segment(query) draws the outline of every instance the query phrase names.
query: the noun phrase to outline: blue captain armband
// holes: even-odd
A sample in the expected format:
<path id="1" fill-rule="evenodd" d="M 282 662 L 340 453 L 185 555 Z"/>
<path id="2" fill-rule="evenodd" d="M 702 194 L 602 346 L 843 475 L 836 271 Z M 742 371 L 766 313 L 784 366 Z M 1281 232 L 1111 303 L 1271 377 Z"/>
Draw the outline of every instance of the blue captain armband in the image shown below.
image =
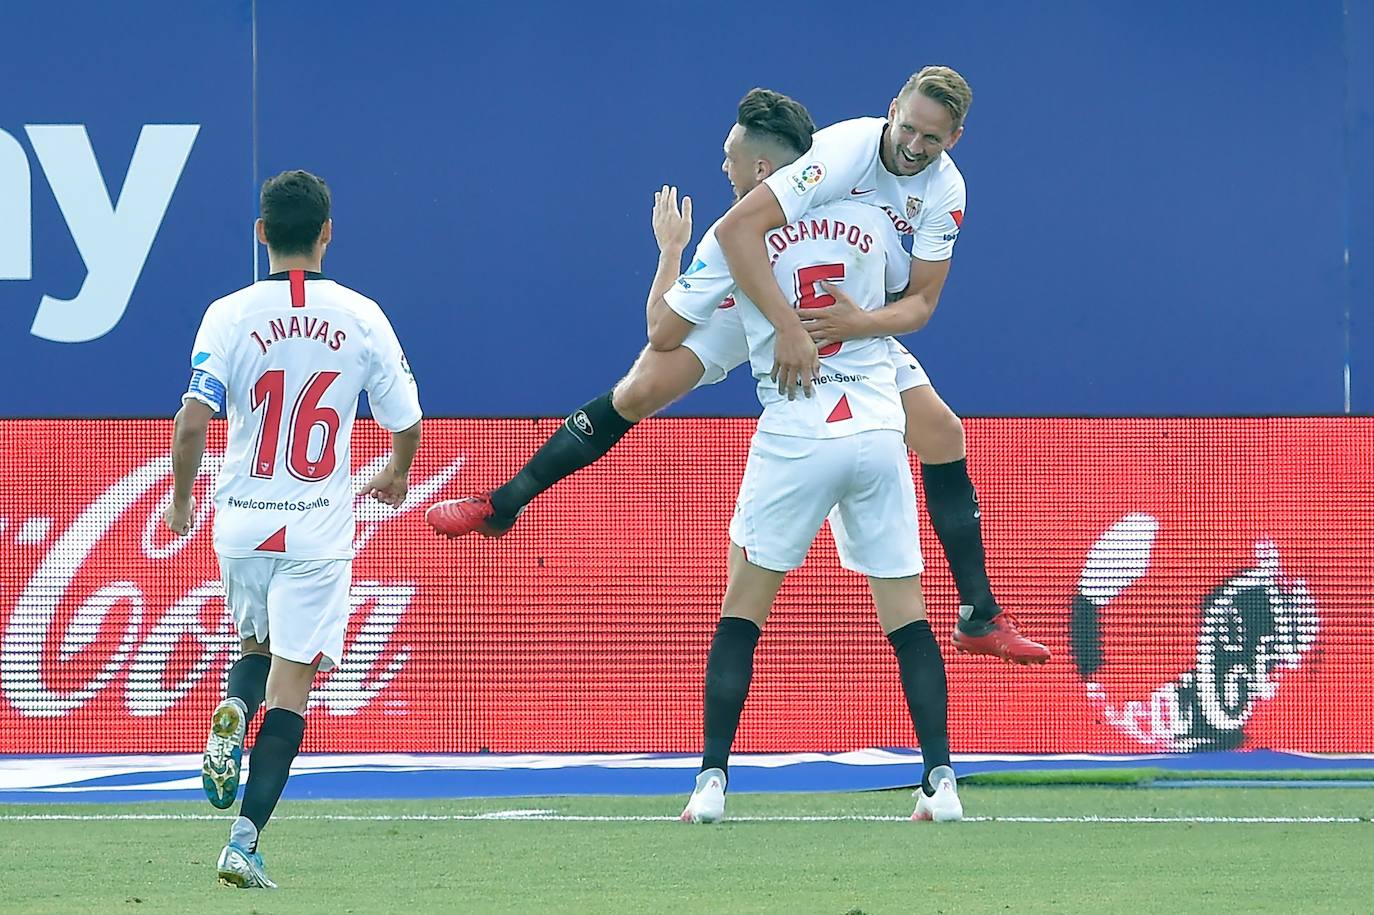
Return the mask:
<path id="1" fill-rule="evenodd" d="M 215 412 L 220 412 L 224 409 L 226 393 L 225 385 L 214 376 L 204 370 L 194 370 L 187 391 L 182 399 L 192 398 L 200 401 L 211 407 Z"/>

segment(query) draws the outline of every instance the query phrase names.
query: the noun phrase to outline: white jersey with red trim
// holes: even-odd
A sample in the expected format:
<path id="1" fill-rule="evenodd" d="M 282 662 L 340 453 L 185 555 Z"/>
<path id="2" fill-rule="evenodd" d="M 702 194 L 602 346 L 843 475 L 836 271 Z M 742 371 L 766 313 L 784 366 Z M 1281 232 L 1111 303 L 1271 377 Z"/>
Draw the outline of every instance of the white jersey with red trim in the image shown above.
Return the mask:
<path id="1" fill-rule="evenodd" d="M 733 296 L 743 324 L 763 412 L 757 428 L 761 431 L 808 438 L 835 438 L 875 429 L 904 430 L 905 418 L 896 385 L 888 338 L 865 338 L 821 347 L 821 378 L 811 398 L 785 399 L 770 376 L 774 361 L 775 330 L 750 299 L 737 288 L 716 238 L 716 224 L 703 236 L 690 267 L 663 297 L 671 309 L 693 324 L 703 324 L 726 299 Z M 778 284 L 798 308 L 821 307 L 834 302 L 819 284 L 824 280 L 842 289 L 858 306 L 873 310 L 885 304 L 886 293 L 904 290 L 909 278 L 909 259 L 892 224 L 879 209 L 843 199 L 817 208 L 804 217 L 766 233 L 765 241 Z"/>
<path id="2" fill-rule="evenodd" d="M 296 560 L 352 558 L 355 526 L 351 480 L 351 434 L 360 392 L 367 391 L 374 420 L 390 432 L 406 430 L 422 418 L 416 385 L 392 327 L 377 303 L 319 274 L 292 271 L 267 278 L 212 303 L 206 312 L 193 347 L 191 384 L 183 399 L 195 399 L 228 416 L 228 442 L 215 496 L 214 541 L 216 552 L 229 557 L 271 556 Z"/>
<path id="3" fill-rule="evenodd" d="M 791 223 L 820 206 L 836 200 L 852 200 L 876 206 L 886 213 L 901 236 L 911 237 L 910 256 L 927 261 L 948 261 L 961 228 L 966 206 L 965 180 L 946 151 L 916 175 L 905 177 L 894 176 L 880 161 L 879 150 L 886 119 L 867 117 L 839 122 L 814 133 L 812 148 L 802 157 L 764 179 Z"/>

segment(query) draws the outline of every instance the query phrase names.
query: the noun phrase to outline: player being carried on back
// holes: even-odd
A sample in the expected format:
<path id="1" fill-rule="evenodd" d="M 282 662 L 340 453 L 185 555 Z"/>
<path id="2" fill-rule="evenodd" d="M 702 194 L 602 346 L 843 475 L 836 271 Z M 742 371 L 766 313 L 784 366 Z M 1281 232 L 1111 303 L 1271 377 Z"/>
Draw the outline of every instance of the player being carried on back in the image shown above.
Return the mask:
<path id="1" fill-rule="evenodd" d="M 846 120 L 815 133 L 814 142 L 786 157 L 767 139 L 792 128 L 776 94 L 755 89 L 741 102 L 738 123 L 761 140 L 750 147 L 727 148 L 724 168 L 739 201 L 722 223 L 721 246 L 728 261 L 741 269 L 741 288 L 757 296 L 760 310 L 779 329 L 777 378 L 785 394 L 809 393 L 818 367 L 817 347 L 855 338 L 916 332 L 930 320 L 946 278 L 965 209 L 965 182 L 948 153 L 961 138 L 972 92 L 959 74 L 948 67 L 927 67 L 911 77 L 890 104 L 887 117 Z M 598 460 L 638 421 L 658 411 L 700 383 L 715 383 L 747 359 L 748 349 L 735 309 L 721 308 L 677 347 L 649 346 L 621 383 L 574 411 L 512 479 L 488 493 L 436 503 L 426 515 L 432 526 L 447 537 L 475 533 L 497 538 L 509 530 L 528 503 L 559 480 Z M 1050 651 L 1026 637 L 993 597 L 987 574 L 978 500 L 967 470 L 965 439 L 961 422 L 938 395 L 917 361 L 894 339 L 889 339 L 905 416 L 906 442 L 921 460 L 927 510 L 947 556 L 961 602 L 952 644 L 959 650 L 1027 664 L 1045 663 Z M 805 311 L 794 310 L 770 273 L 765 233 L 800 218 L 816 205 L 844 198 L 880 208 L 911 245 L 909 283 L 899 299 L 873 310 L 858 308 L 842 291 L 819 286 Z"/>
<path id="2" fill-rule="evenodd" d="M 650 341 L 656 346 L 677 344 L 732 296 L 741 315 L 762 409 L 730 527 L 729 581 L 707 661 L 704 695 L 703 758 L 693 793 L 680 818 L 706 824 L 724 819 L 729 755 L 752 676 L 754 650 L 786 572 L 801 566 L 815 537 L 828 516 L 842 566 L 867 576 L 880 623 L 897 657 L 902 685 L 921 748 L 925 770 L 913 819 L 947 821 L 963 818 L 949 755 L 946 676 L 943 661 L 925 613 L 914 485 L 903 440 L 905 421 L 888 340 L 881 337 L 857 338 L 823 347 L 813 397 L 790 398 L 774 382 L 776 328 L 738 289 L 711 228 L 697 248 L 690 275 L 674 279 L 671 273 L 691 235 L 690 200 L 678 212 L 675 189 L 665 188 L 655 198 L 654 229 L 662 254 L 649 298 Z M 875 207 L 835 200 L 767 235 L 774 277 L 795 291 L 800 309 L 821 294 L 820 283 L 842 284 L 857 301 L 880 308 L 886 294 L 906 287 L 908 258 L 890 221 Z M 732 138 L 747 143 L 744 128 L 735 127 Z"/>

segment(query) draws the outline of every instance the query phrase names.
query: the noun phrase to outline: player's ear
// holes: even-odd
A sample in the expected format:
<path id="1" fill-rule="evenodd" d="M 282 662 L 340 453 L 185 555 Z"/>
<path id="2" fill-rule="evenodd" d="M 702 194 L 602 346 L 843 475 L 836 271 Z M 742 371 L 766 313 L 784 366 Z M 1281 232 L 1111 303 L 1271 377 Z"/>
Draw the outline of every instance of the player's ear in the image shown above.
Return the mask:
<path id="1" fill-rule="evenodd" d="M 326 246 L 332 241 L 332 219 L 327 219 L 322 226 L 318 241 L 321 246 Z"/>
<path id="2" fill-rule="evenodd" d="M 263 219 L 259 218 L 255 222 L 255 232 L 257 240 L 264 245 L 268 244 L 267 238 L 265 232 L 265 224 Z"/>
<path id="3" fill-rule="evenodd" d="M 897 116 L 897 98 L 894 97 L 890 103 L 887 115 L 888 123 L 894 123 Z"/>
<path id="4" fill-rule="evenodd" d="M 762 181 L 771 175 L 775 171 L 774 166 L 771 160 L 760 158 L 755 161 L 755 176 L 758 181 Z"/>
<path id="5" fill-rule="evenodd" d="M 953 148 L 962 136 L 964 129 L 962 125 L 954 131 L 951 136 L 945 147 L 947 150 Z"/>

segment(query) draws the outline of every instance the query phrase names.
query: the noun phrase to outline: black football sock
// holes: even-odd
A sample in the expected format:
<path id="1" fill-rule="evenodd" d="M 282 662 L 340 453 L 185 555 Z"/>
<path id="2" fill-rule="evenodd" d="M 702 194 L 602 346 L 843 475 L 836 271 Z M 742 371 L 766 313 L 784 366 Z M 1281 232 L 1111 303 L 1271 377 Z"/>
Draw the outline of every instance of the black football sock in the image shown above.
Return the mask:
<path id="1" fill-rule="evenodd" d="M 924 768 L 922 786 L 928 795 L 934 793 L 928 777 L 932 769 L 950 764 L 947 712 L 948 699 L 946 674 L 939 648 L 928 621 L 918 620 L 902 627 L 887 635 L 898 660 L 901 683 L 922 755 Z"/>
<path id="2" fill-rule="evenodd" d="M 619 415 L 612 405 L 612 392 L 608 391 L 574 411 L 512 479 L 490 494 L 494 517 L 504 520 L 511 519 L 528 503 L 555 483 L 596 461 L 609 451 L 635 423 Z"/>
<path id="3" fill-rule="evenodd" d="M 945 552 L 959 595 L 961 605 L 973 608 L 971 616 L 966 619 L 961 616 L 959 627 L 975 635 L 987 630 L 987 625 L 1000 611 L 992 595 L 987 574 L 981 527 L 981 517 L 976 493 L 968 474 L 966 460 L 938 464 L 921 464 L 927 508 L 932 524 Z"/>
<path id="4" fill-rule="evenodd" d="M 246 724 L 250 723 L 258 711 L 264 699 L 267 679 L 271 660 L 269 655 L 259 654 L 243 654 L 232 666 L 228 674 L 226 698 L 236 698 L 242 701 L 247 711 Z"/>
<path id="5" fill-rule="evenodd" d="M 705 676 L 703 730 L 704 744 L 701 771 L 717 767 L 728 774 L 728 759 L 752 677 L 754 651 L 760 636 L 760 628 L 750 620 L 737 617 L 722 617 L 718 622 L 709 652 Z"/>
<path id="6" fill-rule="evenodd" d="M 267 711 L 251 752 L 249 763 L 249 777 L 244 793 L 240 815 L 250 820 L 259 832 L 264 828 L 280 798 L 288 777 L 291 764 L 299 750 L 305 726 L 305 718 L 293 711 L 281 708 L 272 708 Z"/>

